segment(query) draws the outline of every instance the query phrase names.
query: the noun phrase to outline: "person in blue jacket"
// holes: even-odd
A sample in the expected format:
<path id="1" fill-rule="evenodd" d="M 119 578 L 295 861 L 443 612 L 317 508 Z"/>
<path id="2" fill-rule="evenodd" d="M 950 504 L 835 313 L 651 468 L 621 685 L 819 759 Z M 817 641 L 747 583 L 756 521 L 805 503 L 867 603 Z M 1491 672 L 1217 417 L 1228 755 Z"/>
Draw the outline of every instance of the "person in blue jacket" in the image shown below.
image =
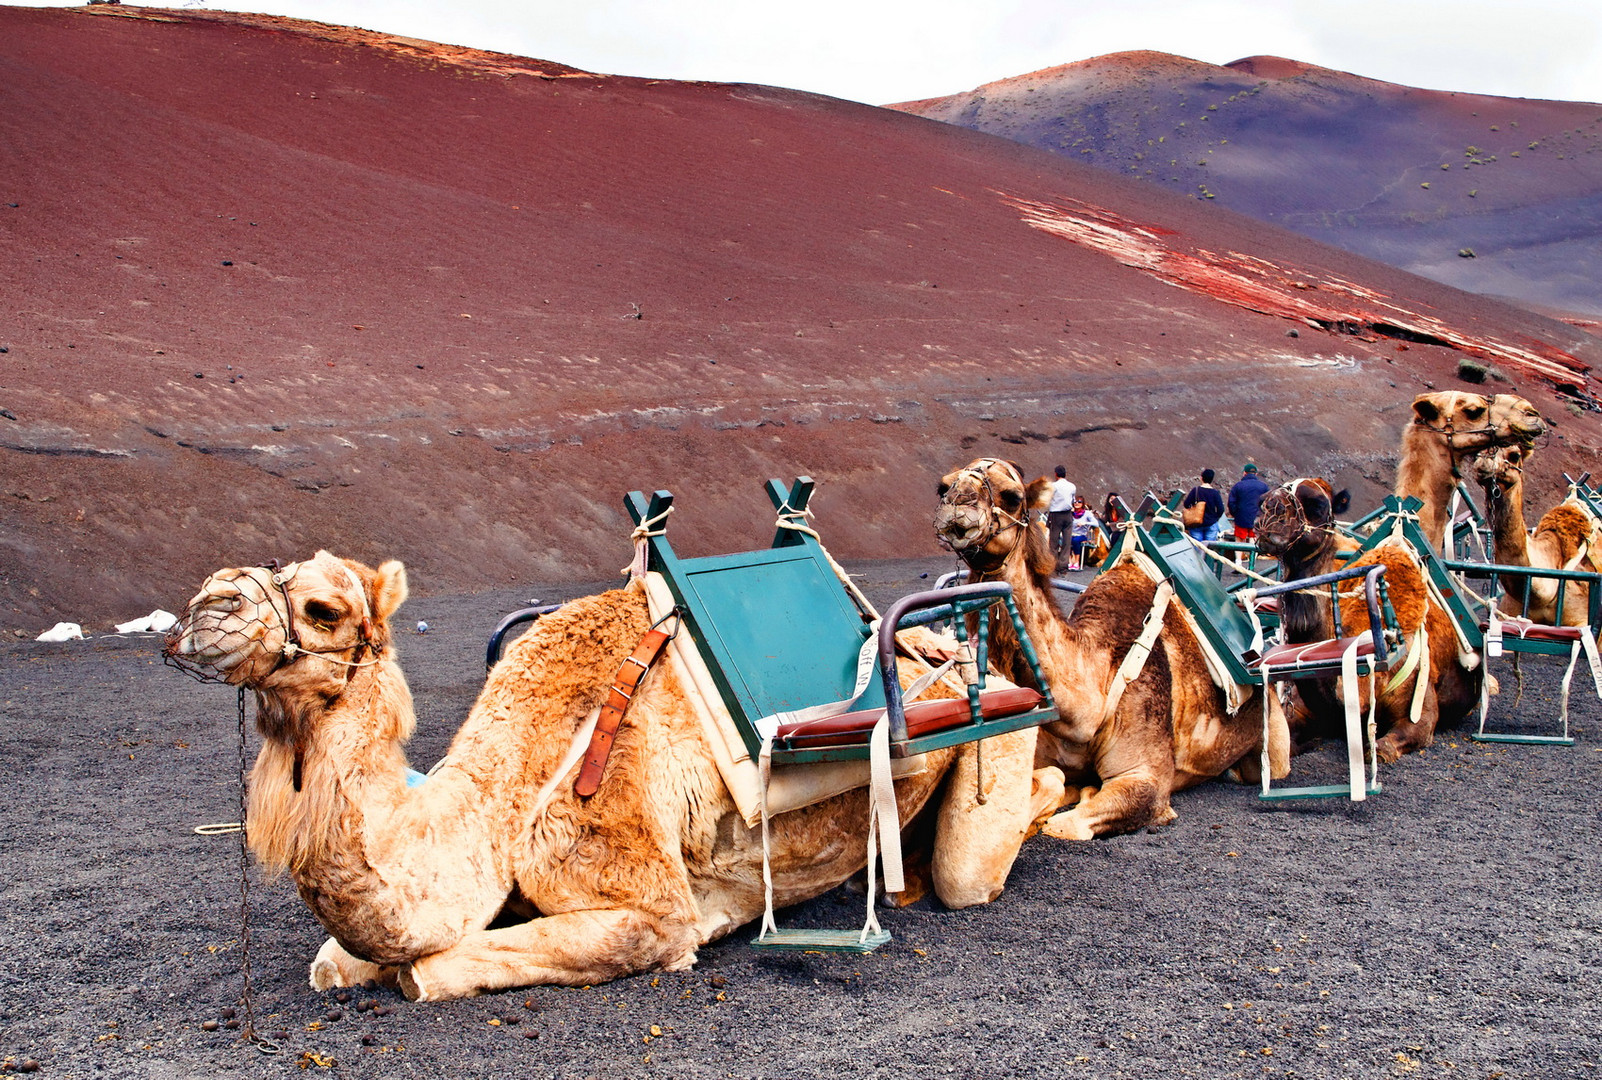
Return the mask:
<path id="1" fill-rule="evenodd" d="M 1260 478 L 1256 464 L 1249 462 L 1244 467 L 1242 477 L 1231 487 L 1227 502 L 1229 515 L 1234 525 L 1234 539 L 1239 542 L 1250 542 L 1256 539 L 1255 525 L 1261 502 L 1270 487 Z"/>
<path id="2" fill-rule="evenodd" d="M 1183 509 L 1188 509 L 1200 502 L 1204 507 L 1201 525 L 1185 527 L 1187 532 L 1193 539 L 1200 541 L 1210 541 L 1219 539 L 1220 528 L 1219 523 L 1225 511 L 1223 494 L 1213 485 L 1215 474 L 1211 468 L 1202 470 L 1200 484 L 1190 489 L 1182 503 Z"/>

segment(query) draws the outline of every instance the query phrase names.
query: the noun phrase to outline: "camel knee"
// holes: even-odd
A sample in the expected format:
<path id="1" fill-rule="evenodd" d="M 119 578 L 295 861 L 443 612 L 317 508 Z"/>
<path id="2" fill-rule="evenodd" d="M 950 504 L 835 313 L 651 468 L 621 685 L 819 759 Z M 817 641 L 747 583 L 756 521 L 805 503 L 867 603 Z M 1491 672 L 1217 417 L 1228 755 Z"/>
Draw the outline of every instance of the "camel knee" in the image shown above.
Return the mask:
<path id="1" fill-rule="evenodd" d="M 1031 827 L 1036 828 L 1066 804 L 1067 788 L 1062 770 L 1054 766 L 1035 770 L 1032 778 L 1030 808 Z"/>
<path id="2" fill-rule="evenodd" d="M 311 988 L 318 991 L 359 985 L 370 980 L 394 986 L 397 977 L 395 968 L 382 966 L 354 957 L 333 938 L 329 938 L 319 950 L 310 967 L 309 979 Z"/>

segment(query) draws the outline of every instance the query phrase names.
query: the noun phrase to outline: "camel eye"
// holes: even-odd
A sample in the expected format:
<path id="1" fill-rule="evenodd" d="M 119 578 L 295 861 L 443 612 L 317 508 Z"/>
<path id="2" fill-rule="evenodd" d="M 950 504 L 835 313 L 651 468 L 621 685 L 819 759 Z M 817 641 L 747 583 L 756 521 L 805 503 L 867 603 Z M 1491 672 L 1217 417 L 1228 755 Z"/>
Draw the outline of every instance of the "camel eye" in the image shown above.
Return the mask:
<path id="1" fill-rule="evenodd" d="M 1000 496 L 1000 500 L 1004 506 L 1010 511 L 1014 511 L 1022 504 L 1023 500 L 1022 495 L 1018 492 L 1010 489 L 1002 492 Z"/>
<path id="2" fill-rule="evenodd" d="M 328 630 L 341 616 L 341 611 L 321 601 L 312 600 L 307 602 L 304 611 L 305 618 L 321 629 Z"/>
<path id="3" fill-rule="evenodd" d="M 1482 415 L 1485 411 L 1484 406 L 1470 405 L 1464 409 L 1466 415 L 1472 419 L 1476 419 Z"/>

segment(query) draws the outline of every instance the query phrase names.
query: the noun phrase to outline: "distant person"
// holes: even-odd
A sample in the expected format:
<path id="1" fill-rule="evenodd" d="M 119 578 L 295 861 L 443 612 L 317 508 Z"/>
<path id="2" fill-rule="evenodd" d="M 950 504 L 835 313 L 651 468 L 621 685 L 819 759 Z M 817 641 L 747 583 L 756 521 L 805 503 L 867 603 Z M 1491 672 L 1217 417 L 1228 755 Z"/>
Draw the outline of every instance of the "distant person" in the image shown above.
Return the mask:
<path id="1" fill-rule="evenodd" d="M 1076 486 L 1066 479 L 1066 469 L 1062 464 L 1054 468 L 1055 478 L 1051 486 L 1051 499 L 1047 509 L 1047 518 L 1050 547 L 1056 561 L 1056 567 L 1060 569 L 1069 546 L 1069 536 L 1071 528 L 1072 507 L 1077 494 Z"/>
<path id="2" fill-rule="evenodd" d="M 1075 495 L 1070 510 L 1070 555 L 1067 569 L 1072 573 L 1083 569 L 1083 553 L 1087 546 L 1093 546 L 1093 538 L 1100 523 L 1081 496 Z"/>
<path id="3" fill-rule="evenodd" d="M 1118 494 L 1115 490 L 1107 494 L 1100 516 L 1100 520 L 1106 528 L 1115 527 L 1126 519 L 1126 513 Z"/>
<path id="4" fill-rule="evenodd" d="M 1247 462 L 1243 468 L 1243 475 L 1230 489 L 1227 502 L 1228 513 L 1234 524 L 1234 539 L 1238 542 L 1250 542 L 1256 539 L 1255 524 L 1259 513 L 1261 501 L 1270 488 L 1260 477 L 1255 463 Z"/>
<path id="5" fill-rule="evenodd" d="M 1203 470 L 1200 477 L 1201 483 L 1189 490 L 1182 503 L 1183 510 L 1191 511 L 1193 507 L 1201 506 L 1200 515 L 1188 514 L 1185 526 L 1187 534 L 1197 541 L 1211 541 L 1219 539 L 1220 523 L 1225 511 L 1223 494 L 1212 484 L 1216 473 L 1211 468 Z M 1193 524 L 1191 518 L 1198 518 Z"/>

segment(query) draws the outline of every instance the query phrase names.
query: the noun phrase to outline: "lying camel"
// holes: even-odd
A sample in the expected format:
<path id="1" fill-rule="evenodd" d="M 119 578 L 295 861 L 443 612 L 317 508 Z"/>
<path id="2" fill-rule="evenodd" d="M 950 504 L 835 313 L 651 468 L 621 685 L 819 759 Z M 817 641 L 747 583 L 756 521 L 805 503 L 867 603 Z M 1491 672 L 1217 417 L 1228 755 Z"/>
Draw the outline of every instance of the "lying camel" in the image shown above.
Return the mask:
<path id="1" fill-rule="evenodd" d="M 1519 444 L 1480 454 L 1474 462 L 1473 475 L 1484 491 L 1488 517 L 1493 537 L 1493 559 L 1497 564 L 1555 569 L 1595 571 L 1602 556 L 1602 525 L 1580 499 L 1568 498 L 1544 514 L 1531 534 L 1525 528 L 1523 478 L 1532 450 Z M 1529 581 L 1528 605 L 1524 604 L 1524 581 L 1510 574 L 1503 578 L 1503 597 L 1498 607 L 1506 614 L 1521 615 L 1537 623 L 1553 625 L 1557 617 L 1558 581 L 1540 578 Z M 1563 590 L 1563 624 L 1580 626 L 1587 620 L 1589 590 L 1585 584 L 1573 583 Z"/>
<path id="2" fill-rule="evenodd" d="M 698 946 L 724 936 L 764 912 L 762 841 L 736 809 L 671 664 L 655 665 L 640 685 L 593 797 L 578 796 L 573 779 L 580 730 L 651 623 L 639 585 L 571 602 L 535 624 L 498 662 L 448 753 L 419 787 L 408 787 L 404 744 L 415 723 L 388 621 L 407 596 L 406 571 L 394 560 L 375 569 L 320 552 L 276 574 L 263 568 L 221 570 L 206 581 L 166 646 L 180 665 L 254 691 L 263 743 L 249 783 L 247 842 L 266 868 L 288 871 L 314 914 L 331 935 L 311 965 L 311 985 L 318 990 L 376 979 L 397 983 L 409 998 L 434 1001 L 536 983 L 587 985 L 650 970 L 681 970 L 695 963 Z M 903 825 L 927 804 L 940 809 L 933 856 L 935 892 L 952 908 L 987 902 L 999 894 L 1025 835 L 1061 802 L 1061 773 L 1033 768 L 1035 728 L 986 740 L 980 794 L 973 779 L 979 743 L 928 753 L 924 770 L 894 784 Z M 771 858 L 776 906 L 798 903 L 843 883 L 866 865 L 867 794 L 856 790 L 772 819 Z M 964 769 L 967 782 L 942 784 Z"/>
<path id="3" fill-rule="evenodd" d="M 1054 562 L 1045 527 L 1036 520 L 1050 497 L 1045 478 L 1026 484 L 1016 464 L 983 457 L 942 477 L 935 525 L 938 538 L 967 564 L 970 581 L 1003 581 L 1011 585 L 1027 634 L 1033 643 L 1061 718 L 1042 727 L 1035 764 L 1058 766 L 1077 789 L 1077 806 L 1049 820 L 1043 831 L 1062 838 L 1085 839 L 1174 821 L 1171 794 L 1239 767 L 1243 780 L 1255 781 L 1262 742 L 1262 694 L 1256 689 L 1231 713 L 1225 692 L 1213 684 L 1198 643 L 1175 602 L 1165 608 L 1156 642 L 1138 675 L 1125 688 L 1116 673 L 1141 635 L 1159 585 L 1133 564 L 1123 563 L 1098 574 L 1065 619 L 1050 583 Z M 1033 683 L 1029 666 L 1006 620 L 997 619 L 992 630 L 990 662 L 1015 682 Z M 1272 746 L 1274 776 L 1285 774 L 1289 737 L 1277 711 Z"/>
<path id="4" fill-rule="evenodd" d="M 1386 541 L 1346 566 L 1385 565 L 1384 579 L 1402 640 L 1412 655 L 1379 675 L 1380 694 L 1376 710 L 1377 754 L 1384 762 L 1394 762 L 1404 753 L 1430 746 L 1436 725 L 1456 723 L 1478 704 L 1482 672 L 1479 654 L 1461 651 L 1451 615 L 1428 588 L 1417 558 L 1406 546 Z M 1337 556 L 1344 545 L 1337 529 L 1329 482 L 1321 479 L 1298 479 L 1265 494 L 1259 513 L 1256 545 L 1261 553 L 1279 559 L 1284 582 L 1302 580 L 1342 568 Z M 1281 621 L 1285 642 L 1298 644 L 1334 637 L 1334 620 L 1326 592 L 1294 592 L 1284 596 Z M 1354 691 L 1334 678 L 1297 679 L 1296 687 L 1316 734 L 1334 730 L 1339 724 L 1344 699 Z M 1349 634 L 1368 625 L 1366 604 L 1360 590 L 1347 589 L 1340 602 L 1341 622 Z M 1367 681 L 1359 680 L 1360 707 L 1367 708 Z"/>

